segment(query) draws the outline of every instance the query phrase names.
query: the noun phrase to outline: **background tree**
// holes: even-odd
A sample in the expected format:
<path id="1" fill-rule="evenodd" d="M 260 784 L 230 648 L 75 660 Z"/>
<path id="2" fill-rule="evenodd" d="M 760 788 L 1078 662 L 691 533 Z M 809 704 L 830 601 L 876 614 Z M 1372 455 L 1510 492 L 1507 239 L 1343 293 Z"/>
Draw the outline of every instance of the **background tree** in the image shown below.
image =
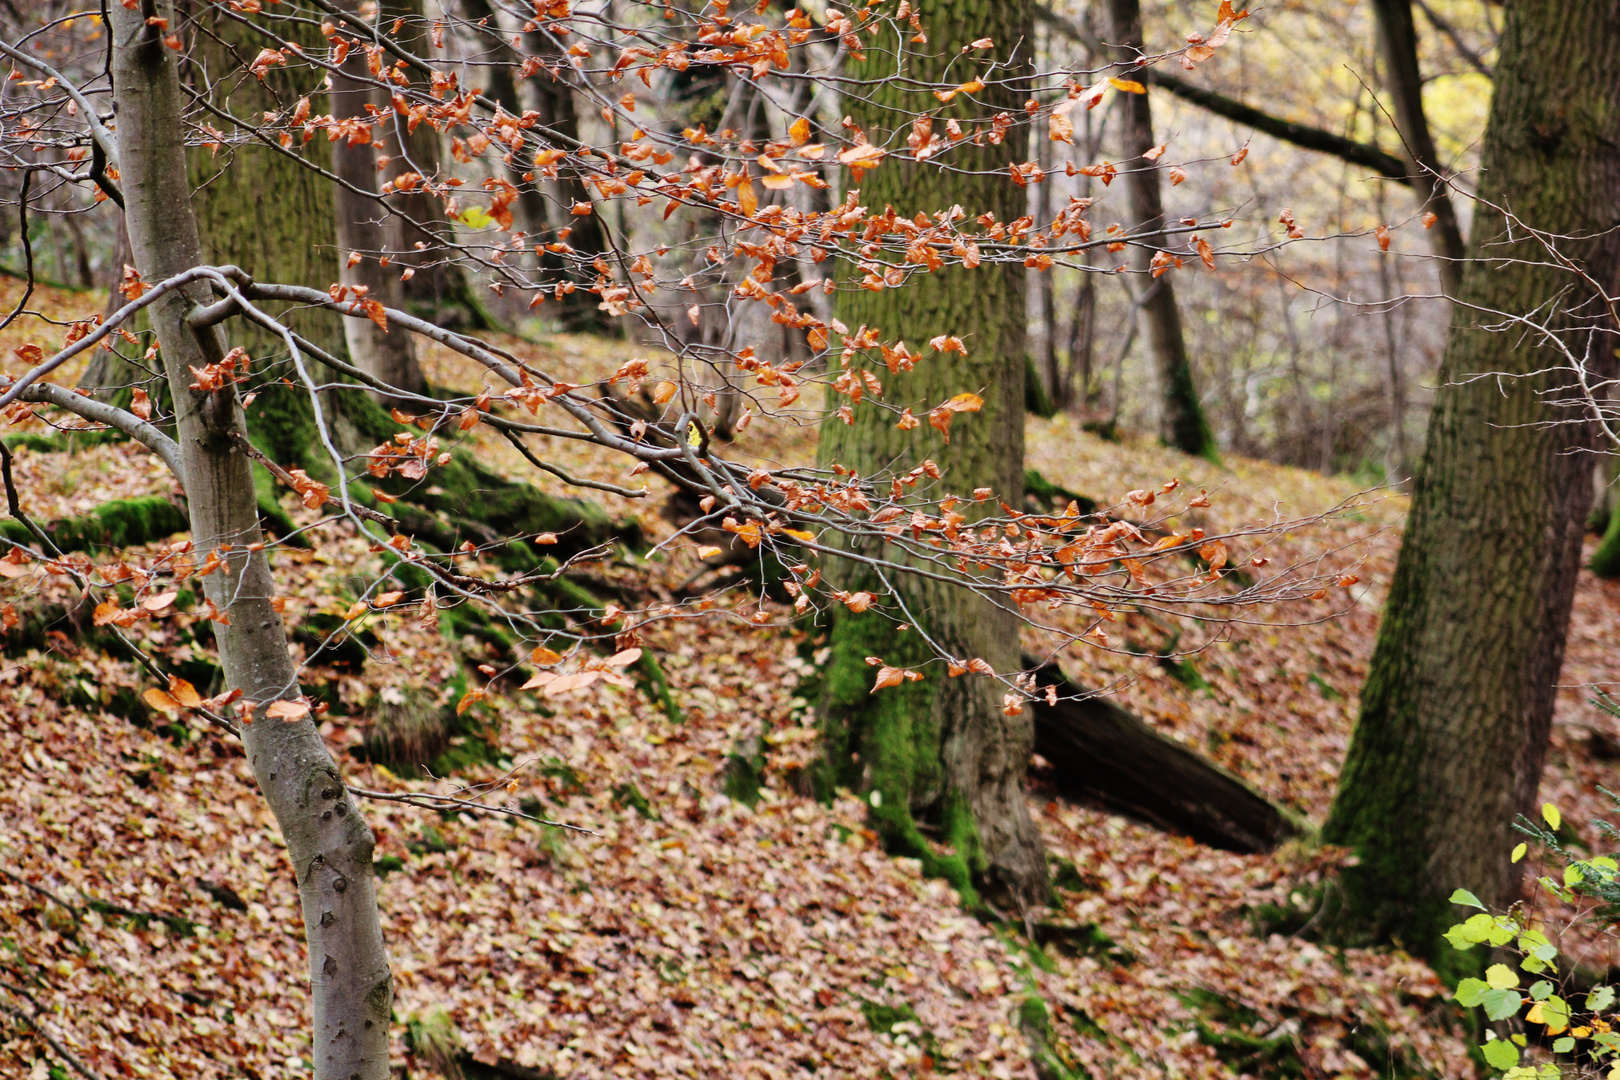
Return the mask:
<path id="1" fill-rule="evenodd" d="M 1160 434 L 1165 443 L 1187 453 L 1219 460 L 1214 437 L 1204 416 L 1189 357 L 1173 282 L 1165 267 L 1153 264 L 1161 248 L 1167 219 L 1162 205 L 1161 174 L 1156 157 L 1146 157 L 1156 146 L 1149 98 L 1145 88 L 1120 95 L 1118 107 L 1123 115 L 1122 149 L 1125 160 L 1124 180 L 1130 194 L 1132 262 L 1137 272 L 1150 277 L 1139 286 L 1138 315 L 1145 329 L 1144 340 L 1159 382 Z M 1145 55 L 1139 0 L 1109 0 L 1109 13 L 1116 47 L 1113 52 L 1128 78 L 1133 73 L 1136 59 Z"/>

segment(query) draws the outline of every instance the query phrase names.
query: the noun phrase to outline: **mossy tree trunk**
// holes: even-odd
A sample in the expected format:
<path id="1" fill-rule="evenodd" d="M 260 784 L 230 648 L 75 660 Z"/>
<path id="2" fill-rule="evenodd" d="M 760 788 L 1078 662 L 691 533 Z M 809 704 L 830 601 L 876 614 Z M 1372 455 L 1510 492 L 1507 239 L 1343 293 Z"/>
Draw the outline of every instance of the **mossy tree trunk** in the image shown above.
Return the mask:
<path id="1" fill-rule="evenodd" d="M 1030 713 L 1004 714 L 999 683 L 976 675 L 950 679 L 917 631 L 896 632 L 904 617 L 873 611 L 834 617 L 821 706 L 827 754 L 819 775 L 824 788 L 838 783 L 866 794 L 875 820 L 891 850 L 922 859 L 928 872 L 948 877 L 971 900 L 979 889 L 1024 908 L 1046 900 L 1046 873 L 1041 841 L 1027 811 L 1021 787 L 1033 741 Z M 936 354 L 896 377 L 883 370 L 885 401 L 921 414 L 955 394 L 972 390 L 985 398 L 981 413 L 957 415 L 948 446 L 930 425 L 901 432 L 891 413 L 865 405 L 856 407 L 852 426 L 830 412 L 822 427 L 821 458 L 867 475 L 907 469 L 930 457 L 944 470 L 944 489 L 967 496 L 976 487 L 989 487 L 1014 506 L 1021 502 L 1026 354 L 1024 271 L 1019 265 L 987 264 L 971 270 L 957 267 L 920 275 L 904 287 L 876 292 L 847 287 L 840 293 L 837 315 L 851 327 L 865 324 L 918 347 L 939 333 L 961 335 L 969 355 Z M 935 161 L 920 165 L 888 160 L 859 183 L 860 202 L 878 213 L 889 203 L 906 217 L 962 206 L 971 217 L 988 211 L 1006 223 L 1024 213 L 1025 192 L 1007 178 L 1006 162 L 1024 159 L 1024 136 L 1009 134 L 1008 146 L 975 148 L 964 143 L 949 153 L 950 172 Z M 1018 616 L 962 588 L 897 579 L 908 609 L 930 636 L 957 658 L 984 658 L 1002 673 L 1019 669 Z M 926 0 L 917 7 L 929 36 L 926 45 L 906 45 L 905 70 L 910 77 L 936 81 L 970 41 L 989 36 L 1003 54 L 1029 55 L 1032 9 L 1027 0 Z M 852 117 L 877 141 L 910 125 L 909 111 L 933 104 L 887 81 L 848 103 Z M 1022 105 L 1018 90 L 985 90 L 983 109 L 960 99 L 943 113 L 981 119 Z M 925 671 L 926 679 L 870 694 L 875 677 L 866 656 Z M 893 55 L 874 46 L 865 61 L 853 64 L 854 77 L 879 78 L 894 72 Z M 846 563 L 829 565 L 827 574 L 847 589 L 875 587 L 868 574 Z M 938 845 L 924 833 L 938 826 Z"/>
<path id="2" fill-rule="evenodd" d="M 1338 930 L 1346 940 L 1392 940 L 1446 965 L 1457 961 L 1437 937 L 1453 917 L 1444 898 L 1459 886 L 1496 908 L 1516 900 L 1520 872 L 1508 861 L 1513 817 L 1529 808 L 1540 780 L 1588 505 L 1593 432 L 1580 413 L 1554 411 L 1539 392 L 1569 380 L 1555 371 L 1559 357 L 1532 334 L 1483 329 L 1509 315 L 1542 315 L 1559 296 L 1558 335 L 1577 354 L 1609 354 L 1609 337 L 1592 333 L 1608 316 L 1572 273 L 1557 270 L 1525 226 L 1559 237 L 1558 247 L 1612 294 L 1620 267 L 1620 239 L 1611 230 L 1620 216 L 1620 9 L 1605 0 L 1517 0 L 1507 5 L 1471 253 L 1452 318 L 1421 471 L 1353 737 L 1324 839 L 1358 850 L 1360 864 L 1346 872 Z M 1521 221 L 1512 226 L 1491 206 L 1510 207 Z M 1481 372 L 1520 374 L 1520 378 L 1467 379 Z"/>
<path id="3" fill-rule="evenodd" d="M 1217 447 L 1201 406 L 1174 291 L 1173 270 L 1144 281 L 1140 315 L 1146 343 L 1158 377 L 1160 401 L 1160 435 L 1165 444 L 1187 453 L 1218 461 Z M 1122 153 L 1124 177 L 1131 206 L 1131 260 L 1136 273 L 1149 274 L 1152 259 L 1163 246 L 1166 220 L 1162 203 L 1161 171 L 1156 162 L 1141 157 L 1156 146 L 1148 92 L 1119 94 L 1119 104 L 1124 122 Z M 1140 0 L 1108 0 L 1117 62 L 1131 62 L 1144 53 Z"/>

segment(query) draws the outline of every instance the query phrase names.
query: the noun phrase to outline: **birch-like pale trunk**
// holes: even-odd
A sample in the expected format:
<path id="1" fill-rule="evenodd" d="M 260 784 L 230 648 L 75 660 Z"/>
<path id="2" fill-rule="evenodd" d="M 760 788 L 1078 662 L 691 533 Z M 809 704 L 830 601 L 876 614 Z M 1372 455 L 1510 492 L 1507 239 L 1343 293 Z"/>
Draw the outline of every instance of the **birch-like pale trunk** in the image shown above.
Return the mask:
<path id="1" fill-rule="evenodd" d="M 310 717 L 291 723 L 264 718 L 263 703 L 300 694 L 282 620 L 272 605 L 274 585 L 264 552 L 249 549 L 261 539 L 250 462 L 236 450 L 235 433 L 243 431 L 244 416 L 233 388 L 206 395 L 192 390 L 190 369 L 221 360 L 226 344 L 216 327 L 194 333 L 185 320 L 193 307 L 213 301 L 208 286 L 198 283 L 166 295 L 149 308 L 175 405 L 183 475 L 195 546 L 203 552 L 229 542 L 228 571 L 203 577 L 204 592 L 231 620 L 213 624 L 226 681 L 262 706 L 243 728 L 243 743 L 256 780 L 275 816 L 298 878 L 311 971 L 312 1047 L 315 1080 L 386 1080 L 392 982 L 376 904 L 372 833 L 355 807 Z M 181 24 L 168 0 L 144 0 L 134 11 L 119 3 L 108 5 L 114 41 L 113 69 L 117 143 L 134 264 L 147 282 L 167 278 L 203 262 L 186 170 L 177 54 L 165 46 L 159 20 Z"/>

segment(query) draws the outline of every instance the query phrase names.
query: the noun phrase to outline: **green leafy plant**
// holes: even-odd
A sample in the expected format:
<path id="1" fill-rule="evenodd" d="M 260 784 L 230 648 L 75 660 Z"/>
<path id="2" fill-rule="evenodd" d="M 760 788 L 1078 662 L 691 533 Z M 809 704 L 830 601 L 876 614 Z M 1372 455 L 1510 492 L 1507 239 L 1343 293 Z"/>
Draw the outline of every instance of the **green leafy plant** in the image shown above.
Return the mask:
<path id="1" fill-rule="evenodd" d="M 1620 1016 L 1616 1016 L 1617 993 L 1612 985 L 1581 986 L 1570 962 L 1562 957 L 1556 940 L 1536 916 L 1533 900 L 1515 905 L 1505 913 L 1492 913 L 1472 892 L 1458 888 L 1449 898 L 1453 904 L 1478 910 L 1450 928 L 1444 937 L 1459 951 L 1485 947 L 1505 962 L 1490 963 L 1482 977 L 1462 978 L 1454 995 L 1461 1006 L 1480 1009 L 1490 1024 L 1479 1052 L 1488 1065 L 1503 1072 L 1505 1080 L 1551 1080 L 1562 1077 L 1606 1076 L 1607 1080 L 1620 1080 Z M 1549 802 L 1542 807 L 1540 822 L 1520 816 L 1514 827 L 1528 838 L 1511 851 L 1513 863 L 1525 859 L 1533 842 L 1543 853 L 1543 872 L 1537 879 L 1538 890 L 1565 904 L 1585 903 L 1573 925 L 1589 922 L 1607 925 L 1620 913 L 1620 863 L 1611 855 L 1579 855 L 1565 845 L 1574 842 L 1557 807 Z M 1594 824 L 1601 835 L 1620 844 L 1620 830 L 1601 820 Z M 1617 716 L 1615 703 L 1605 700 L 1594 702 Z M 1620 810 L 1620 798 L 1605 790 L 1606 794 Z M 1531 1060 L 1545 1057 L 1546 1049 L 1558 1060 Z"/>

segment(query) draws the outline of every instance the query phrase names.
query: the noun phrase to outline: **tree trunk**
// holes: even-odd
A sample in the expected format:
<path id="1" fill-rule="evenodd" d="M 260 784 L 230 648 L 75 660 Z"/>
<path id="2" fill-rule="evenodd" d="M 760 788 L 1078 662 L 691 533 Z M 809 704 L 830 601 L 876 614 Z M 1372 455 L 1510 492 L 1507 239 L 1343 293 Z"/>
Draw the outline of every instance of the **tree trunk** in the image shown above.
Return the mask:
<path id="1" fill-rule="evenodd" d="M 455 228 L 446 216 L 444 201 L 421 185 L 388 195 L 385 202 L 399 215 L 389 225 L 398 230 L 400 253 L 398 262 L 415 270 L 402 284 L 403 294 L 411 309 L 446 327 L 485 331 L 495 325 L 482 300 L 474 292 L 463 265 L 446 257 L 445 245 L 455 240 Z M 391 158 L 389 177 L 412 171 L 434 182 L 442 182 L 442 141 L 440 132 L 424 120 L 411 132 L 406 118 L 389 107 L 377 128 L 386 154 Z M 406 20 L 392 39 L 417 56 L 432 55 L 429 20 L 424 17 L 424 0 L 384 0 L 380 7 L 379 25 L 391 28 L 396 20 Z"/>
<path id="2" fill-rule="evenodd" d="M 480 69 L 490 97 L 514 117 L 522 117 L 524 110 L 512 70 L 523 62 L 501 32 L 499 20 L 488 0 L 460 0 L 465 19 L 475 26 L 487 26 L 479 41 L 482 54 L 474 59 L 486 60 L 487 65 Z M 522 175 L 529 170 L 529 164 L 514 156 L 507 164 L 508 177 L 518 188 L 517 206 L 522 227 L 530 237 L 538 237 L 548 227 L 548 213 L 544 197 L 536 183 L 525 181 Z"/>
<path id="3" fill-rule="evenodd" d="M 1554 328 L 1577 356 L 1591 348 L 1600 365 L 1609 352 L 1607 313 L 1573 274 L 1559 270 L 1525 228 L 1547 231 L 1562 251 L 1612 294 L 1620 266 L 1620 240 L 1611 229 L 1620 216 L 1620 9 L 1605 0 L 1517 0 L 1506 5 L 1496 91 L 1485 136 L 1481 202 L 1438 382 L 1423 464 L 1338 793 L 1323 838 L 1357 849 L 1361 863 L 1346 873 L 1338 929 L 1346 940 L 1392 940 L 1448 966 L 1468 959 L 1437 943 L 1452 914 L 1444 898 L 1457 886 L 1473 890 L 1489 907 L 1504 907 L 1518 897 L 1519 871 L 1507 858 L 1513 815 L 1528 810 L 1540 780 L 1590 496 L 1590 457 L 1576 451 L 1594 446 L 1594 432 L 1579 412 L 1553 410 L 1539 393 L 1569 380 L 1556 370 L 1562 361 L 1532 333 L 1494 329 L 1506 315 L 1543 316 L 1560 296 Z M 1510 207 L 1520 220 L 1511 227 L 1494 207 Z M 1521 375 L 1466 381 L 1482 372 Z"/>
<path id="4" fill-rule="evenodd" d="M 333 172 L 344 182 L 333 185 L 333 204 L 341 283 L 365 290 L 368 297 L 396 310 L 404 307 L 404 293 L 398 270 L 383 266 L 380 259 L 397 251 L 398 228 L 390 228 L 386 209 L 378 196 L 377 146 L 370 140 L 359 143 L 343 137 L 331 143 Z M 410 333 L 398 326 L 381 327 L 372 319 L 343 319 L 343 328 L 350 358 L 356 366 L 408 394 L 420 394 L 427 388 Z M 367 118 L 367 103 L 386 110 L 389 102 L 367 80 L 367 58 L 363 49 L 353 49 L 340 70 L 331 77 L 330 109 L 335 119 Z M 378 400 L 389 404 L 398 399 L 377 393 Z M 389 126 L 386 120 L 374 126 L 379 134 Z"/>
<path id="5" fill-rule="evenodd" d="M 928 872 L 948 877 L 971 901 L 980 887 L 1023 908 L 1046 901 L 1046 872 L 1041 842 L 1024 803 L 1022 784 L 1032 741 L 1030 713 L 1003 714 L 999 684 L 979 676 L 947 678 L 918 632 L 897 633 L 891 618 L 874 610 L 858 615 L 840 611 L 831 629 L 832 657 L 825 672 L 822 717 L 828 751 L 819 779 L 825 791 L 837 783 L 868 794 L 875 822 L 892 850 L 920 858 Z M 879 365 L 889 405 L 908 405 L 919 415 L 957 393 L 972 390 L 985 398 L 981 413 L 958 415 L 947 446 L 930 425 L 901 432 L 891 414 L 862 404 L 850 426 L 830 412 L 822 426 L 821 457 L 869 476 L 889 470 L 899 473 L 930 457 L 944 470 L 944 488 L 965 495 L 982 485 L 1015 506 L 1021 502 L 1026 345 L 1023 267 L 997 263 L 970 270 L 954 266 L 920 276 L 897 290 L 841 289 L 836 311 L 845 324 L 878 327 L 885 340 L 903 339 L 917 348 L 939 333 L 963 336 L 969 355 L 938 354 L 893 377 Z M 1006 223 L 1024 214 L 1025 193 L 1007 179 L 1006 162 L 1025 159 L 1024 130 L 1015 126 L 1002 147 L 975 148 L 964 142 L 946 154 L 949 166 L 886 161 L 862 180 L 859 201 L 876 212 L 889 203 L 906 217 L 961 205 L 970 217 L 987 211 Z M 1019 669 L 1017 615 L 962 588 L 916 581 L 896 581 L 909 610 L 941 646 L 960 658 L 984 658 L 1001 674 Z M 903 64 L 909 76 L 935 82 L 968 42 L 987 36 L 1006 54 L 1031 38 L 1031 5 L 1025 0 L 926 0 L 917 9 L 929 34 L 926 46 L 907 46 Z M 890 80 L 849 101 L 850 114 L 877 141 L 908 126 L 923 97 Z M 870 695 L 874 670 L 864 662 L 870 654 L 904 666 L 928 665 L 926 679 Z M 982 111 L 962 97 L 941 115 L 987 117 L 1023 105 L 1016 90 L 988 89 Z M 877 79 L 894 71 L 895 58 L 877 50 L 853 66 L 854 77 Z M 833 564 L 828 573 L 847 589 L 874 585 L 850 564 Z M 920 815 L 940 825 L 945 850 L 932 846 L 916 825 Z"/>
<path id="6" fill-rule="evenodd" d="M 608 250 L 598 214 L 574 216 L 570 209 L 573 204 L 593 202 L 585 173 L 572 159 L 564 159 L 557 184 L 552 229 L 570 229 L 566 241 L 575 251 L 566 258 L 549 254 L 543 262 L 558 280 L 572 281 L 576 290 L 561 297 L 559 318 L 564 329 L 575 332 L 607 332 L 612 324 L 589 288 L 596 282 L 596 272 L 589 267 Z M 539 124 L 570 139 L 579 138 L 579 121 L 572 85 L 567 79 L 574 73 L 568 61 L 547 33 L 533 32 L 522 35 L 526 54 L 541 59 L 542 65 L 528 83 Z"/>
<path id="7" fill-rule="evenodd" d="M 1203 413 L 1193 375 L 1169 271 L 1154 279 L 1145 279 L 1140 315 L 1147 348 L 1159 379 L 1161 440 L 1182 451 L 1218 462 L 1216 443 Z M 1161 193 L 1161 172 L 1156 163 L 1141 157 L 1155 146 L 1149 96 L 1144 92 L 1119 94 L 1124 121 L 1122 156 L 1129 165 L 1123 174 L 1131 202 L 1132 266 L 1138 274 L 1148 274 L 1152 258 L 1161 245 L 1165 221 Z M 1143 34 L 1139 0 L 1107 0 L 1113 27 L 1115 61 L 1130 63 L 1143 53 Z"/>
<path id="8" fill-rule="evenodd" d="M 376 905 L 372 833 L 347 796 L 343 781 L 311 718 L 290 722 L 265 718 L 262 703 L 299 697 L 297 676 L 281 618 L 271 603 L 276 591 L 264 553 L 253 548 L 261 539 L 250 463 L 234 446 L 233 434 L 244 429 L 244 417 L 233 387 L 209 395 L 190 390 L 191 370 L 221 359 L 226 344 L 215 330 L 193 334 L 184 321 L 192 307 L 213 300 L 207 284 L 199 283 L 161 298 L 149 308 L 174 400 L 193 542 L 203 552 L 230 543 L 226 572 L 204 578 L 206 596 L 232 617 L 214 628 L 226 682 L 262 706 L 241 732 L 250 766 L 275 816 L 298 879 L 309 957 L 316 1080 L 386 1080 L 392 982 Z M 186 169 L 182 97 L 175 56 L 144 12 L 112 3 L 113 69 L 121 174 L 131 246 L 137 267 L 147 281 L 161 280 L 204 262 Z M 166 25 L 180 25 L 170 3 L 155 4 Z"/>
<path id="9" fill-rule="evenodd" d="M 1465 244 L 1438 155 L 1421 101 L 1423 84 L 1417 53 L 1417 38 L 1410 0 L 1374 0 L 1373 4 L 1387 87 L 1393 101 L 1395 118 L 1403 144 L 1403 156 L 1408 159 L 1415 179 L 1414 189 L 1423 203 L 1423 209 L 1437 215 L 1431 234 L 1443 291 L 1450 297 L 1457 296 L 1462 274 Z"/>

